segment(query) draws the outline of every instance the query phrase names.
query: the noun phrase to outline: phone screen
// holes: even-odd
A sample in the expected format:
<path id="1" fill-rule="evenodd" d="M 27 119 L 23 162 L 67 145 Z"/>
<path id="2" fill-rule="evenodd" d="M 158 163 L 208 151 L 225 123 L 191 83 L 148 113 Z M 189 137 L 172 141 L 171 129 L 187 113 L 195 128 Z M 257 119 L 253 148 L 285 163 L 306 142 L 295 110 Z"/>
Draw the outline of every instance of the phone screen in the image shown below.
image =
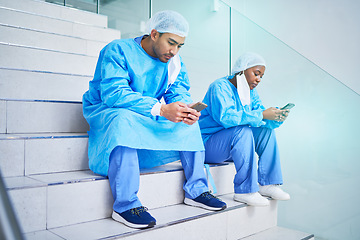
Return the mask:
<path id="1" fill-rule="evenodd" d="M 201 102 L 198 102 L 191 107 L 192 108 L 198 111 L 199 112 L 206 108 L 207 106 L 207 105 Z"/>
<path id="2" fill-rule="evenodd" d="M 296 104 L 290 103 L 287 104 L 283 107 L 279 110 L 284 110 L 293 108 L 295 105 Z"/>

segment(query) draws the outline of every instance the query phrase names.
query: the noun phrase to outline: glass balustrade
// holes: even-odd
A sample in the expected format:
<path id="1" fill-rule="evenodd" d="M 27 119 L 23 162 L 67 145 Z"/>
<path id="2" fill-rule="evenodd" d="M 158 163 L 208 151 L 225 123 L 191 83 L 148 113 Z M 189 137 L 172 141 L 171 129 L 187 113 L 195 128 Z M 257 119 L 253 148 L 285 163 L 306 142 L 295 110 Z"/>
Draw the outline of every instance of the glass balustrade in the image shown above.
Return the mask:
<path id="1" fill-rule="evenodd" d="M 232 10 L 231 15 L 231 51 L 233 63 L 241 53 L 248 51 L 256 52 L 262 55 L 267 63 L 267 69 L 262 81 L 258 87 L 258 91 L 266 107 L 276 106 L 280 107 L 289 102 L 296 103 L 285 123 L 276 131 L 281 154 L 282 167 L 284 179 L 284 187 L 291 195 L 292 199 L 287 202 L 279 202 L 278 221 L 279 226 L 283 226 L 313 233 L 321 239 L 360 239 L 359 230 L 360 210 L 356 203 L 360 196 L 360 177 L 358 173 L 360 163 L 358 154 L 356 150 L 359 146 L 360 127 L 357 121 L 360 117 L 360 96 L 318 66 L 253 22 L 236 11 Z"/>

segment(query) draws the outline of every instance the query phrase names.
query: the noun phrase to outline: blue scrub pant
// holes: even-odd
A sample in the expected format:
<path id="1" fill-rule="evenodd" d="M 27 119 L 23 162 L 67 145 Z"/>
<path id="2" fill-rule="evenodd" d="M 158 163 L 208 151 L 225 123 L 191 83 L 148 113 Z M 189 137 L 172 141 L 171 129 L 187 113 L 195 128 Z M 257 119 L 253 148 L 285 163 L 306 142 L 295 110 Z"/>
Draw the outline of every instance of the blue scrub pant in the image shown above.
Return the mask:
<path id="1" fill-rule="evenodd" d="M 243 126 L 244 125 L 222 130 L 211 136 L 205 144 L 205 163 L 219 163 L 230 160 L 233 161 L 237 172 L 234 178 L 234 193 L 248 193 L 257 192 L 259 189 L 258 183 L 261 185 L 282 184 L 282 177 L 279 154 L 277 143 L 274 130 L 266 128 Z M 255 151 L 259 155 L 258 168 L 257 168 Z"/>
<path id="2" fill-rule="evenodd" d="M 132 208 L 143 206 L 142 205 L 137 195 L 139 188 L 139 183 L 140 173 L 138 157 L 136 149 L 118 146 L 111 152 L 109 167 L 108 176 L 114 200 L 113 210 L 117 212 L 121 213 Z M 183 167 L 186 180 L 183 186 L 185 193 L 185 197 L 192 199 L 195 198 L 204 192 L 208 191 L 207 179 L 204 170 L 204 151 L 194 152 L 188 152 L 184 151 L 180 153 L 180 159 Z"/>

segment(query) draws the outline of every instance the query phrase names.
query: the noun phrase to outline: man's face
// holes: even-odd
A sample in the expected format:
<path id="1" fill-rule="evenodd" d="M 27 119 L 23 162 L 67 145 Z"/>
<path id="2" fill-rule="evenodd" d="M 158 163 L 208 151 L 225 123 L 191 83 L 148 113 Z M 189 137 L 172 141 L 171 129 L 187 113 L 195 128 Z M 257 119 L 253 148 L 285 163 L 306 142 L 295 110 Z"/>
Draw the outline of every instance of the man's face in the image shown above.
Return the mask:
<path id="1" fill-rule="evenodd" d="M 263 77 L 265 70 L 265 66 L 255 66 L 246 70 L 245 71 L 245 76 L 249 86 L 250 90 L 253 90 L 260 82 L 262 77 Z"/>
<path id="2" fill-rule="evenodd" d="M 165 33 L 159 34 L 161 33 L 157 32 L 154 38 L 153 51 L 155 55 L 155 57 L 159 58 L 159 60 L 165 63 L 169 61 L 173 56 L 177 54 L 177 53 L 184 44 L 185 38 L 171 33 Z"/>

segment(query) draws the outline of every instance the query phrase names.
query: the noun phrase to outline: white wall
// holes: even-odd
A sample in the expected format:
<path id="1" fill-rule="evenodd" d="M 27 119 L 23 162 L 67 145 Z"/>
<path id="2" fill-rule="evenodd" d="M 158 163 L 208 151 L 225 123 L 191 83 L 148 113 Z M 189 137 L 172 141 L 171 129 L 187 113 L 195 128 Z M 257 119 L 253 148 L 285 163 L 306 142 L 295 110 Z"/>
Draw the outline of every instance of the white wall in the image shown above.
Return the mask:
<path id="1" fill-rule="evenodd" d="M 266 1 L 268 0 L 222 0 L 228 4 L 291 47 L 326 71 L 334 77 L 355 91 L 360 95 L 360 83 L 357 71 L 360 65 L 360 1 L 354 0 L 304 0 L 300 1 L 278 0 Z"/>

